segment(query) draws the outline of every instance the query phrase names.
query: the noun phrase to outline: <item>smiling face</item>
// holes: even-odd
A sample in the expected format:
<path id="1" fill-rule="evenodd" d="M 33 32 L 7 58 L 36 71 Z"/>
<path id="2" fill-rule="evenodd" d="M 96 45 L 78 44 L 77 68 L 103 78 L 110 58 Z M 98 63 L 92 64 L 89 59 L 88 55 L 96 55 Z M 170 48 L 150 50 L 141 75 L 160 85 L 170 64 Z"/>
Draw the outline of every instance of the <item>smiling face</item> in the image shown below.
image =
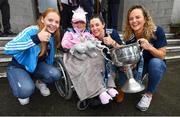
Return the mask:
<path id="1" fill-rule="evenodd" d="M 105 24 L 102 23 L 99 18 L 94 18 L 90 20 L 90 28 L 93 35 L 98 38 L 102 38 L 100 37 L 104 34 L 104 30 Z"/>
<path id="2" fill-rule="evenodd" d="M 45 17 L 41 19 L 41 22 L 45 25 L 46 25 L 47 28 L 45 29 L 50 33 L 54 33 L 59 27 L 60 23 L 60 19 L 59 15 L 55 12 L 49 12 Z"/>
<path id="3" fill-rule="evenodd" d="M 86 27 L 86 23 L 83 21 L 78 21 L 76 22 L 72 22 L 73 29 L 74 28 L 76 28 L 80 30 L 81 31 L 85 29 Z"/>
<path id="4" fill-rule="evenodd" d="M 129 15 L 129 22 L 130 26 L 134 32 L 138 34 L 142 33 L 144 28 L 145 20 L 143 13 L 141 9 L 134 9 L 134 11 L 133 9 Z"/>

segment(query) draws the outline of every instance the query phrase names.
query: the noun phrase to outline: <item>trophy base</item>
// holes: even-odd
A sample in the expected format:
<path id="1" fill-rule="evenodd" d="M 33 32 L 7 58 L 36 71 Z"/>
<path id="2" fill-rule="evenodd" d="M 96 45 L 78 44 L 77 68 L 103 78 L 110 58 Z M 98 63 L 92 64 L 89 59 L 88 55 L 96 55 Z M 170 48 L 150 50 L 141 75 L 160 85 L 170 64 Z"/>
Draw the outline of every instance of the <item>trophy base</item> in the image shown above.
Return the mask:
<path id="1" fill-rule="evenodd" d="M 137 82 L 134 78 L 131 78 L 127 80 L 125 84 L 121 89 L 123 92 L 128 93 L 135 93 L 143 91 L 145 88 L 146 87 L 142 84 Z"/>

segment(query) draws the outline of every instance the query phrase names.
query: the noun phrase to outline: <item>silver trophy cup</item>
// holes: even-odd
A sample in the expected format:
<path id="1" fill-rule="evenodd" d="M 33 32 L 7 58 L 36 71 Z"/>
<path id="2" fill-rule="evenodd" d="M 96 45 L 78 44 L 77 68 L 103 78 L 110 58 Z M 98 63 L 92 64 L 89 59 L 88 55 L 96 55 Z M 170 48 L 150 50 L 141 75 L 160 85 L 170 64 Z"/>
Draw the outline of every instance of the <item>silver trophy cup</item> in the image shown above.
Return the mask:
<path id="1" fill-rule="evenodd" d="M 139 43 L 135 43 L 131 44 L 122 46 L 124 47 L 115 48 L 111 50 L 111 54 L 113 63 L 117 66 L 123 66 L 127 67 L 127 71 L 125 72 L 128 79 L 127 80 L 123 87 L 121 88 L 122 90 L 123 91 L 127 93 L 136 93 L 141 91 L 145 89 L 145 86 L 140 83 L 139 83 L 135 80 L 132 72 L 131 65 L 134 64 L 138 63 L 138 62 L 140 59 L 140 52 L 141 52 L 140 50 Z"/>

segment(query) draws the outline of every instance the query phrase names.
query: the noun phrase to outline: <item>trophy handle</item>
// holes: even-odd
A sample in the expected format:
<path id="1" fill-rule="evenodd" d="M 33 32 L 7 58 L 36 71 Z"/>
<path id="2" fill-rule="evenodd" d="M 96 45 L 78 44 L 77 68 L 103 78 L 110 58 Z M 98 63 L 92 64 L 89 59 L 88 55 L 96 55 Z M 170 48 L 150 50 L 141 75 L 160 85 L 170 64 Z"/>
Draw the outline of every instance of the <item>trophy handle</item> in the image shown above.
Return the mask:
<path id="1" fill-rule="evenodd" d="M 96 41 L 96 45 L 97 49 L 101 51 L 101 53 L 106 60 L 112 62 L 110 63 L 114 63 L 109 59 L 107 58 L 103 51 L 105 49 L 107 49 L 107 53 L 110 54 L 110 52 L 109 48 L 104 45 L 100 44 L 102 43 L 102 41 L 98 41 L 100 40 Z"/>

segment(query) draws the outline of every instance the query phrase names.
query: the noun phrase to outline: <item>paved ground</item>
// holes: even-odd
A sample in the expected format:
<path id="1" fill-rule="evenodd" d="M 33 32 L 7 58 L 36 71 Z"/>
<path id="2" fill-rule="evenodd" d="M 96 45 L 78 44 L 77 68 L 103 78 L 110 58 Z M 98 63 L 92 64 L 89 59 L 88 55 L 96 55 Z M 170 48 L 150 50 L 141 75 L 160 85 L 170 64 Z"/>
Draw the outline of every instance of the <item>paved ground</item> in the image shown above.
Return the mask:
<path id="1" fill-rule="evenodd" d="M 68 115 L 75 116 L 81 116 L 79 115 L 87 116 L 100 115 L 98 116 L 106 115 L 104 116 L 117 115 L 130 115 L 128 116 L 134 115 L 139 116 L 137 115 L 144 116 L 157 116 L 155 115 L 162 116 L 175 116 L 180 115 L 180 92 L 179 88 L 180 78 L 180 60 L 178 61 L 170 62 L 166 63 L 168 64 L 168 69 L 166 74 L 159 87 L 157 92 L 154 96 L 154 98 L 150 107 L 148 111 L 146 112 L 141 112 L 135 108 L 136 103 L 139 101 L 142 91 L 141 93 L 133 94 L 127 94 L 125 99 L 123 103 L 122 104 L 118 104 L 114 102 L 108 105 L 95 108 L 88 108 L 87 110 L 83 111 L 79 111 L 76 107 L 76 103 L 78 100 L 76 96 L 74 94 L 74 97 L 68 101 L 66 101 L 62 98 L 60 97 L 55 88 L 53 84 L 50 87 L 51 91 L 51 95 L 48 97 L 42 97 L 38 91 L 36 90 L 34 94 L 32 96 L 29 104 L 25 106 L 21 106 L 15 97 L 13 97 L 6 78 L 0 79 L 0 87 L 1 85 L 0 92 L 0 115 L 49 115 L 70 116 Z"/>

